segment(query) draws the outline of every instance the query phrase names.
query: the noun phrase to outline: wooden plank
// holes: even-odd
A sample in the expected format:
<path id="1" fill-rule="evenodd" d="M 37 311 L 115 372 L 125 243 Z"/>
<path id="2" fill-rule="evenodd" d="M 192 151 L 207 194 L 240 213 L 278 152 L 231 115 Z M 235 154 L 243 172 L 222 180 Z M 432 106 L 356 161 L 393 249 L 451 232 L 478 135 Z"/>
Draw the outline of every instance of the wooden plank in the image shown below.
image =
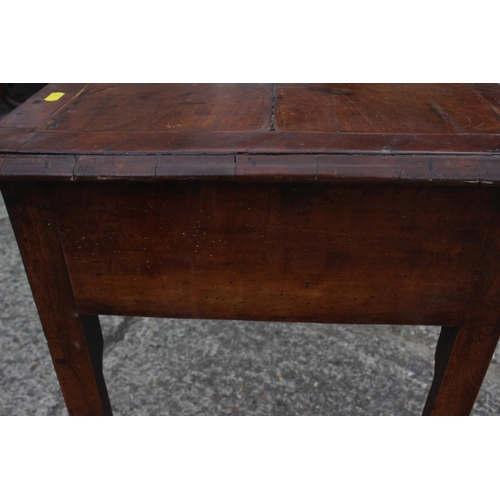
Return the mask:
<path id="1" fill-rule="evenodd" d="M 2 191 L 20 250 L 63 395 L 70 415 L 97 415 L 112 414 L 107 392 L 102 373 L 102 336 L 97 316 L 86 317 L 78 314 L 60 242 L 47 185 L 43 183 L 21 183 L 10 182 L 2 184 Z"/>
<path id="2" fill-rule="evenodd" d="M 487 232 L 492 201 L 490 190 L 479 186 L 413 188 L 409 186 L 249 183 L 184 183 L 143 184 L 95 183 L 58 184 L 52 192 L 58 225 L 79 311 L 86 314 L 107 314 L 202 318 L 361 323 L 430 324 L 458 324 L 477 275 L 476 267 Z"/>
<path id="3" fill-rule="evenodd" d="M 436 352 L 436 367 L 434 381 L 424 411 L 424 415 L 469 415 L 479 391 L 500 337 L 500 317 L 497 306 L 500 300 L 500 199 L 497 199 L 489 232 L 478 267 L 480 279 L 476 282 L 457 328 L 442 331 L 440 341 L 440 350 Z"/>
<path id="4" fill-rule="evenodd" d="M 340 132 L 340 123 L 335 108 L 334 96 L 341 90 L 338 85 L 332 84 L 287 85 L 279 84 L 276 89 L 276 103 L 274 113 L 275 118 L 274 122 L 275 130 L 280 131 L 308 131 L 331 132 Z"/>
<path id="5" fill-rule="evenodd" d="M 335 96 L 336 110 L 342 125 L 340 130 L 354 132 L 406 133 L 410 131 L 417 134 L 443 133 L 470 134 L 484 132 L 498 133 L 500 121 L 489 112 L 483 102 L 478 101 L 476 95 L 465 85 L 437 85 L 425 84 L 391 85 L 381 84 L 379 85 L 348 85 L 352 93 Z"/>
<path id="6" fill-rule="evenodd" d="M 100 84 L 92 84 L 66 107 L 54 114 L 42 128 L 48 130 L 98 132 L 140 132 L 151 131 L 155 132 L 174 131 L 239 131 L 268 130 L 270 115 L 269 107 L 272 99 L 272 84 L 172 84 L 168 85 L 150 84 L 120 84 L 116 85 Z"/>
<path id="7" fill-rule="evenodd" d="M 374 156 L 358 155 L 320 155 L 318 158 L 318 182 L 385 182 L 398 181 L 400 178 L 400 167 L 396 156 L 386 156 L 378 155 Z"/>
<path id="8" fill-rule="evenodd" d="M 426 181 L 434 183 L 445 183 L 448 185 L 455 184 L 460 185 L 466 182 L 475 182 L 479 183 L 479 173 L 478 160 L 473 157 L 441 157 L 429 155 L 427 156 L 402 156 L 398 158 L 400 169 L 400 177 L 401 181 Z"/>
<path id="9" fill-rule="evenodd" d="M 255 155 L 207 155 L 79 155 L 76 160 L 75 155 L 39 155 L 7 156 L 0 178 L 7 180 L 72 180 L 76 181 L 95 180 L 161 181 L 170 180 L 224 180 L 282 182 L 377 182 L 396 181 L 415 184 L 436 183 L 455 185 L 463 182 L 493 184 L 500 184 L 500 158 L 492 157 L 488 159 L 468 156 L 442 156 L 414 155 L 410 156 L 352 155 Z"/>
<path id="10" fill-rule="evenodd" d="M 308 182 L 315 182 L 317 175 L 317 164 L 315 155 L 236 155 L 236 180 L 243 181 Z"/>
<path id="11" fill-rule="evenodd" d="M 154 181 L 157 158 L 153 155 L 117 156 L 119 155 L 79 155 L 74 174 L 74 180 L 116 180 L 139 181 Z"/>
<path id="12" fill-rule="evenodd" d="M 234 180 L 236 173 L 236 165 L 234 155 L 161 155 L 158 159 L 158 164 L 156 174 L 156 180 Z"/>
<path id="13" fill-rule="evenodd" d="M 296 131 L 311 130 L 322 131 L 329 130 L 364 133 L 457 133 L 456 128 L 441 116 L 432 108 L 431 101 L 438 99 L 442 93 L 463 97 L 465 93 L 460 86 L 413 85 L 373 84 L 340 84 L 318 85 L 297 84 L 280 86 L 276 110 L 277 119 L 276 130 L 291 130 Z M 300 108 L 290 105 L 294 102 L 300 102 Z"/>
<path id="14" fill-rule="evenodd" d="M 40 131 L 22 141 L 17 136 L 10 139 L 15 142 L 11 145 L 0 142 L 0 151 L 9 151 L 15 148 L 25 153 L 66 153 L 70 154 L 101 153 L 132 154 L 136 153 L 157 154 L 241 154 L 245 153 L 260 154 L 311 154 L 334 153 L 357 154 L 419 154 L 423 153 L 438 154 L 500 154 L 500 134 L 455 135 L 451 134 L 370 134 L 348 133 L 294 132 L 206 132 L 202 131 L 186 132 L 139 132 L 135 133 L 65 132 Z"/>
<path id="15" fill-rule="evenodd" d="M 485 99 L 478 99 L 478 94 L 473 85 L 467 84 L 462 84 L 460 90 L 447 92 L 442 90 L 435 96 L 431 96 L 430 101 L 433 109 L 456 128 L 459 133 L 470 134 L 485 133 L 489 132 L 494 133 L 498 133 L 498 129 L 500 122 L 500 114 L 493 114 L 491 104 Z M 497 96 L 500 88 L 497 84 Z"/>
<path id="16" fill-rule="evenodd" d="M 274 129 L 284 131 L 298 131 L 388 133 L 470 133 L 487 132 L 498 133 L 500 114 L 498 85 L 472 85 L 390 84 L 282 84 L 276 86 L 276 102 L 273 104 L 273 84 L 236 85 L 184 84 L 157 85 L 51 84 L 0 122 L 0 128 L 41 128 L 46 130 L 135 132 L 177 130 L 203 130 L 216 131 L 269 130 L 272 108 L 274 104 Z M 61 91 L 66 95 L 54 102 L 43 101 L 43 97 L 54 91 Z"/>
<path id="17" fill-rule="evenodd" d="M 4 166 L 0 174 L 0 179 L 5 180 L 27 180 L 31 181 L 40 180 L 48 180 L 69 181 L 73 180 L 73 173 L 77 159 L 72 155 L 57 156 L 43 155 L 39 156 L 8 156 L 6 157 Z"/>
<path id="18" fill-rule="evenodd" d="M 35 134 L 31 132 L 31 129 L 0 128 L 0 151 L 5 152 L 12 152 L 16 151 L 32 137 Z"/>
<path id="19" fill-rule="evenodd" d="M 74 155 L 43 155 L 7 156 L 0 178 L 7 180 L 114 180 L 147 181 L 175 179 L 180 180 L 234 180 L 245 181 L 290 182 L 295 181 L 314 182 L 377 182 L 396 181 L 415 184 L 436 183 L 454 185 L 464 183 L 500 184 L 500 158 L 492 157 L 487 159 L 468 156 L 430 156 L 426 155 L 400 156 L 364 155 L 319 155 L 316 160 L 316 155 L 236 155 L 237 171 L 234 155 L 123 155 L 103 155 L 80 155 L 77 160 Z"/>

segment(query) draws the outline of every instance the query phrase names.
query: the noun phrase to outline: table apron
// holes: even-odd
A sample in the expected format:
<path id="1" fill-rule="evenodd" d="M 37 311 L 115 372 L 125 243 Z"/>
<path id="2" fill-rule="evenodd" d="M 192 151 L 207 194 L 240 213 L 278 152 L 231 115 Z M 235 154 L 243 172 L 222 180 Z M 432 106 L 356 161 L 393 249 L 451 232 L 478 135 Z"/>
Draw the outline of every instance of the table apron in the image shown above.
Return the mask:
<path id="1" fill-rule="evenodd" d="M 185 182 L 144 183 L 108 182 L 49 183 L 51 198 L 64 255 L 79 313 L 170 317 L 373 324 L 400 324 L 459 325 L 472 290 L 480 275 L 478 268 L 495 204 L 496 188 L 481 186 L 424 186 L 369 184 L 300 184 Z"/>

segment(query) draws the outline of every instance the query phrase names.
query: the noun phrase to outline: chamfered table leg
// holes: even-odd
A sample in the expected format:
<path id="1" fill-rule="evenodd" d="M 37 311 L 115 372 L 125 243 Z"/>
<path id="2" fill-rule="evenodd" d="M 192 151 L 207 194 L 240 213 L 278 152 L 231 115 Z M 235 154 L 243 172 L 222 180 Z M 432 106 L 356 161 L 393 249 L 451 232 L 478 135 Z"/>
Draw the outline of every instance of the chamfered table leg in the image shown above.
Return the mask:
<path id="1" fill-rule="evenodd" d="M 469 415 L 476 399 L 500 337 L 500 199 L 497 192 L 495 205 L 487 237 L 480 260 L 477 265 L 478 279 L 473 289 L 459 327 L 443 327 L 440 336 L 436 351 L 435 375 L 424 410 L 424 415 Z"/>
<path id="2" fill-rule="evenodd" d="M 1 185 L 2 191 L 22 257 L 46 338 L 68 411 L 69 415 L 112 415 L 111 408 L 102 372 L 102 357 L 103 341 L 98 316 L 82 316 L 78 314 L 68 273 L 64 258 L 52 209 L 48 184 L 42 183 L 10 182 Z"/>

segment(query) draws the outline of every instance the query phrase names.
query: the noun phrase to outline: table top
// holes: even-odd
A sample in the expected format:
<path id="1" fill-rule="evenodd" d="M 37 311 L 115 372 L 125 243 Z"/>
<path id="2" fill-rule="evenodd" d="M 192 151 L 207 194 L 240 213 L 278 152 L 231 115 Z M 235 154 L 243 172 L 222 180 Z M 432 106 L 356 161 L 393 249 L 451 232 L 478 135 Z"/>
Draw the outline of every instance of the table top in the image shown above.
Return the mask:
<path id="1" fill-rule="evenodd" d="M 500 183 L 500 84 L 139 84 L 50 84 L 0 122 L 0 179 L 22 179 L 99 180 L 114 179 L 145 180 L 209 178 L 247 180 L 309 181 L 354 180 L 406 180 L 411 182 Z"/>

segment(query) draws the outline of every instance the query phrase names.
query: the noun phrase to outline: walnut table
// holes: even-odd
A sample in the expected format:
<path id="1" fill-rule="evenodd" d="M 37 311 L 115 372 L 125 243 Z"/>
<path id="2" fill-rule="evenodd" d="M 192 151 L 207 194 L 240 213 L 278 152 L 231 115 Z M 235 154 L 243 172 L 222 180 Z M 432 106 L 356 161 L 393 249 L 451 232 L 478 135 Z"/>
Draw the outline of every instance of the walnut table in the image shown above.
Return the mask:
<path id="1" fill-rule="evenodd" d="M 102 336 L 97 315 L 112 315 L 373 324 L 415 324 L 443 326 L 436 352 L 435 375 L 423 414 L 469 415 L 500 335 L 500 85 L 347 85 L 318 84 L 206 85 L 136 85 L 66 84 L 47 87 L 0 122 L 0 183 L 69 414 L 76 415 L 112 414 L 102 371 Z"/>

